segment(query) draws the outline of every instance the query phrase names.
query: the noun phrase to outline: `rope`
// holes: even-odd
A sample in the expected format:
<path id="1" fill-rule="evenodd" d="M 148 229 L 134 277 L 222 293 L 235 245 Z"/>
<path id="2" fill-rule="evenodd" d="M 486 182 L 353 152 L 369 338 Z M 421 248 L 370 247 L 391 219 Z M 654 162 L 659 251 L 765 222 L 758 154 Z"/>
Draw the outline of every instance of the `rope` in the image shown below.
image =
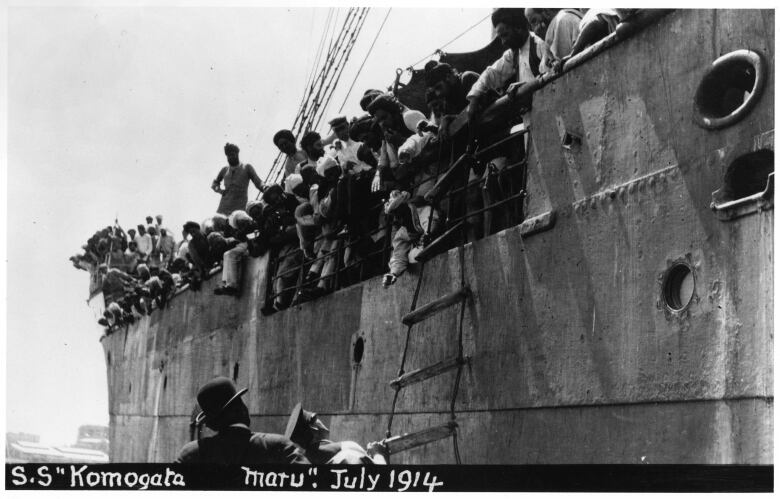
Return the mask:
<path id="1" fill-rule="evenodd" d="M 422 62 L 434 55 L 438 53 L 443 49 L 467 33 L 490 17 L 492 15 L 492 11 L 491 13 L 484 17 L 451 40 L 443 45 L 435 51 L 427 55 L 418 61 L 407 67 L 412 68 L 421 62 Z"/>
<path id="2" fill-rule="evenodd" d="M 402 356 L 401 363 L 398 374 L 398 378 L 404 374 L 404 368 L 407 356 L 411 332 L 413 325 L 409 325 L 407 329 L 405 344 Z M 424 262 L 421 262 L 420 271 L 413 298 L 412 303 L 410 308 L 410 312 L 414 311 L 419 297 L 423 276 Z M 386 432 L 386 438 L 391 437 L 391 431 L 394 414 L 400 389 L 400 387 L 395 390 L 392 404 Z"/>
<path id="3" fill-rule="evenodd" d="M 381 25 L 367 53 L 359 68 L 340 107 L 338 112 L 340 113 L 343 109 L 352 90 L 367 60 L 371 53 L 378 38 L 381 33 L 383 28 L 393 7 L 389 8 Z"/>

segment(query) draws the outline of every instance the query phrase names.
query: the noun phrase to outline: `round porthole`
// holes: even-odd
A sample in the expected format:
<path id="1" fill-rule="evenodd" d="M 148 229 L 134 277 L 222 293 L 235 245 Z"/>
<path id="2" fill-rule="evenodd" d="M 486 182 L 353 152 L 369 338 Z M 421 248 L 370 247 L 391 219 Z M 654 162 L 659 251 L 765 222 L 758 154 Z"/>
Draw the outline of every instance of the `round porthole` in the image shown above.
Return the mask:
<path id="1" fill-rule="evenodd" d="M 358 337 L 354 344 L 353 351 L 353 362 L 356 364 L 361 364 L 364 352 L 364 340 L 362 337 Z"/>
<path id="2" fill-rule="evenodd" d="M 690 303 L 694 294 L 695 281 L 693 273 L 690 267 L 683 263 L 677 263 L 670 268 L 665 275 L 662 287 L 662 293 L 664 302 L 667 308 L 676 312 L 684 310 Z"/>
<path id="3" fill-rule="evenodd" d="M 694 118 L 697 124 L 707 129 L 719 129 L 732 125 L 745 117 L 758 100 L 767 77 L 766 66 L 758 53 L 748 50 L 738 50 L 724 55 L 713 62 L 706 72 L 696 92 L 694 99 Z"/>

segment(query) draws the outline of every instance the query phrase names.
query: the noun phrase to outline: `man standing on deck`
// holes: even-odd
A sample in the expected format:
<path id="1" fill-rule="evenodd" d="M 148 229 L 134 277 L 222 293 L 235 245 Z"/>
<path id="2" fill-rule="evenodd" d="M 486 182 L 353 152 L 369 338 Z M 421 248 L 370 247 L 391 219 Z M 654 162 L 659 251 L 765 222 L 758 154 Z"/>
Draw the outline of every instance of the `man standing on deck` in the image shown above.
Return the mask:
<path id="1" fill-rule="evenodd" d="M 217 212 L 227 216 L 236 210 L 243 210 L 248 202 L 247 190 L 250 179 L 258 190 L 263 191 L 263 184 L 251 164 L 244 164 L 239 161 L 239 147 L 233 144 L 227 143 L 224 150 L 228 162 L 228 166 L 223 167 L 212 184 L 212 190 L 222 195 Z M 224 182 L 225 188 L 219 187 Z"/>
<path id="2" fill-rule="evenodd" d="M 203 424 L 216 431 L 217 435 L 189 442 L 181 450 L 176 460 L 177 463 L 214 463 L 222 465 L 251 464 L 310 464 L 289 439 L 277 434 L 251 432 L 249 427 L 250 423 L 249 410 L 240 398 L 248 389 L 237 390 L 233 382 L 226 377 L 217 377 L 205 384 L 198 392 L 197 399 L 202 411 L 194 420 L 197 425 Z"/>

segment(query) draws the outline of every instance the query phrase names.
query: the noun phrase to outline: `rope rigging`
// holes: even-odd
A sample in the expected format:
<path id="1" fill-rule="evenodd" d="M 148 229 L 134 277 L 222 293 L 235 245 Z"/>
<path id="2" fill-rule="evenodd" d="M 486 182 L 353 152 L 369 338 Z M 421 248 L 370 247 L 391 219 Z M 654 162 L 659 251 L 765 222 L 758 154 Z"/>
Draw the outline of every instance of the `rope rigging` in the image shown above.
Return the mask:
<path id="1" fill-rule="evenodd" d="M 329 13 L 320 41 L 317 55 L 311 71 L 297 112 L 291 130 L 297 138 L 301 133 L 317 127 L 328 108 L 330 100 L 365 21 L 369 8 L 350 8 L 344 18 L 340 31 L 336 31 L 338 14 Z M 283 175 L 282 167 L 284 155 L 279 152 L 265 179 L 266 183 L 277 183 Z"/>

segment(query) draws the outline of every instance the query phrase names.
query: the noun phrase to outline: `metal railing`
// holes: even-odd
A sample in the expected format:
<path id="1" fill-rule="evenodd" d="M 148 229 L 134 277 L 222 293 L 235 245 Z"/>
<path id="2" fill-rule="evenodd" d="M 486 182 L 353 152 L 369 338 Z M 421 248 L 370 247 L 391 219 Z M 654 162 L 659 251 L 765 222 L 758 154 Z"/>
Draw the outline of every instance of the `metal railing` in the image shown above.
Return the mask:
<path id="1" fill-rule="evenodd" d="M 279 299 L 283 306 L 291 306 L 382 274 L 386 272 L 391 251 L 392 215 L 388 215 L 367 234 L 363 234 L 363 240 L 382 234 L 380 246 L 356 256 L 356 246 L 361 243 L 361 238 L 350 233 L 350 241 L 338 237 L 334 248 L 307 259 L 299 247 L 281 249 L 282 253 L 269 258 L 269 276 L 265 302 L 268 307 Z M 502 229 L 522 222 L 522 199 L 525 194 L 525 147 L 511 146 L 508 155 L 496 151 L 501 147 L 507 147 L 524 138 L 527 131 L 506 134 L 474 154 L 480 173 L 467 183 L 457 182 L 458 186 L 452 188 L 440 196 L 431 208 L 437 210 L 441 216 L 439 231 L 430 235 L 432 239 L 443 234 L 452 227 L 464 221 L 485 229 L 484 224 L 474 221 L 475 217 L 504 208 Z M 415 180 L 406 186 L 409 193 L 414 193 L 422 184 L 440 179 L 442 172 L 431 174 L 418 173 Z M 490 180 L 505 190 L 496 194 L 497 200 L 485 206 L 482 191 Z M 490 178 L 491 173 L 485 171 L 496 155 L 517 160 L 495 172 L 495 178 Z M 307 272 L 321 260 L 324 267 L 329 261 L 334 267 L 334 271 L 306 278 Z M 369 213 L 378 220 L 384 204 L 384 199 L 370 208 Z M 325 288 L 311 296 L 307 296 L 307 292 L 324 280 Z M 477 239 L 490 235 L 477 230 L 472 239 Z M 315 239 L 315 246 L 323 243 L 326 236 L 320 235 Z M 444 246 L 442 250 L 456 246 L 456 240 Z M 346 250 L 351 250 L 350 259 L 345 260 Z M 284 282 L 280 287 L 276 284 L 281 278 Z M 490 227 L 490 234 L 497 231 L 495 227 Z M 470 171 L 466 170 L 461 175 L 468 175 Z"/>

